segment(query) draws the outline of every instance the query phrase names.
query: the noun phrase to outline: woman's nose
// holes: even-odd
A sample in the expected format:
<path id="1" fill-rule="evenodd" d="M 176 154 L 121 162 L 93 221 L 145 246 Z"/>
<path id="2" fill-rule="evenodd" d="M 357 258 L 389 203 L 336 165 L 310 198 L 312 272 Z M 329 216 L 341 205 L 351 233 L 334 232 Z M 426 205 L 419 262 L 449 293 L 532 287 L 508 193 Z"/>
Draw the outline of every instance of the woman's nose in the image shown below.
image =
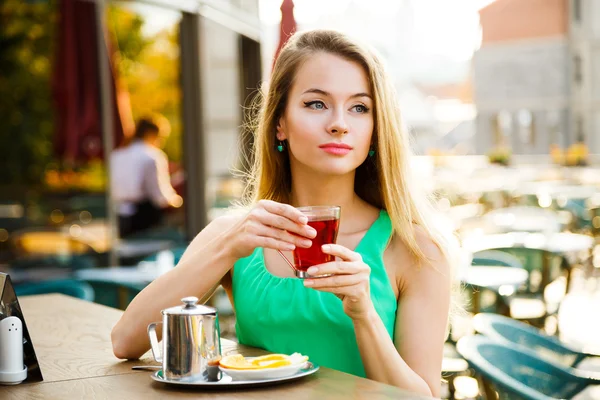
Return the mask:
<path id="1" fill-rule="evenodd" d="M 328 132 L 332 135 L 344 135 L 348 133 L 348 127 L 344 117 L 344 111 L 337 111 L 332 114 L 332 119 L 328 128 Z"/>

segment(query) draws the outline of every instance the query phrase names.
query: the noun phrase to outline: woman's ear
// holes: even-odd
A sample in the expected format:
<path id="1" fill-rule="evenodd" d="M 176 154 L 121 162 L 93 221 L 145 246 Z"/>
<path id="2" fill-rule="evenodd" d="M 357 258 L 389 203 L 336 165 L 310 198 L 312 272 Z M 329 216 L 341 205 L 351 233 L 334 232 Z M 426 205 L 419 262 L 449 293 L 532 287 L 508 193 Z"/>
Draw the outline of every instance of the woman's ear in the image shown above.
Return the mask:
<path id="1" fill-rule="evenodd" d="M 277 131 L 276 136 L 278 140 L 283 141 L 287 139 L 287 137 L 285 133 L 285 120 L 284 122 L 283 118 L 280 118 L 277 125 Z"/>

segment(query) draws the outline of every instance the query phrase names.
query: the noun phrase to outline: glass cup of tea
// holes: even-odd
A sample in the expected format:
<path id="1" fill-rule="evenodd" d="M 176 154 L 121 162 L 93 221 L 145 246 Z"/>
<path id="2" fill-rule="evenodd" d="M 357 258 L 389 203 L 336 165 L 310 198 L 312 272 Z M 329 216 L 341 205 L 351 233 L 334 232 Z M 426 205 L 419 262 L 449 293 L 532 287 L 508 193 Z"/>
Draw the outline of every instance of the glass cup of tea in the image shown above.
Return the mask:
<path id="1" fill-rule="evenodd" d="M 312 246 L 309 248 L 296 247 L 293 251 L 293 255 L 294 261 L 293 266 L 296 276 L 302 279 L 312 277 L 307 273 L 308 267 L 336 260 L 335 256 L 323 253 L 322 246 L 326 244 L 332 244 L 336 243 L 339 225 L 339 221 L 341 212 L 341 207 L 337 206 L 308 206 L 296 208 L 300 211 L 308 218 L 307 224 L 316 230 L 316 235 L 312 240 Z M 280 253 L 291 266 L 291 262 Z"/>

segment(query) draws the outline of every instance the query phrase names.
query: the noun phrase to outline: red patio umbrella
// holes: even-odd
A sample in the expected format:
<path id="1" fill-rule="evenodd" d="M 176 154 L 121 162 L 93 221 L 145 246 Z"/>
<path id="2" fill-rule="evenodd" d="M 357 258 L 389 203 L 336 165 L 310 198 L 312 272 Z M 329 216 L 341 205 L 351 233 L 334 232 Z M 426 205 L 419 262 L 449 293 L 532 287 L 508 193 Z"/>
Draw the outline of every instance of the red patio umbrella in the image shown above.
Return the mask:
<path id="1" fill-rule="evenodd" d="M 294 4 L 293 0 L 283 0 L 280 8 L 282 16 L 280 26 L 280 38 L 278 46 L 276 50 L 273 63 L 275 62 L 281 50 L 287 41 L 297 29 L 297 25 L 293 14 Z"/>
<path id="2" fill-rule="evenodd" d="M 62 159 L 73 162 L 77 162 L 104 157 L 101 120 L 101 111 L 100 78 L 97 41 L 96 16 L 97 11 L 95 2 L 82 0 L 61 0 L 59 8 L 59 17 L 57 45 L 53 78 L 53 93 L 56 109 L 56 131 L 54 139 L 55 154 Z M 132 124 L 130 107 L 127 111 L 128 95 L 118 86 L 112 62 L 108 59 L 101 61 L 109 63 L 111 74 L 114 132 L 114 146 L 122 143 Z"/>

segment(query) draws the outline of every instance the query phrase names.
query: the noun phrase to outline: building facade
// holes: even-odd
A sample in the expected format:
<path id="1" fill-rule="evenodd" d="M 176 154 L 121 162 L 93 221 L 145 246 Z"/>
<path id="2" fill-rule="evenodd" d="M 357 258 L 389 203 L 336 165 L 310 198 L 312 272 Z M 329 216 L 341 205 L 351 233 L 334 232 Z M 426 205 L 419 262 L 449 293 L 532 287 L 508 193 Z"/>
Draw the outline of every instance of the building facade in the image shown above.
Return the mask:
<path id="1" fill-rule="evenodd" d="M 496 147 L 510 147 L 515 154 L 547 154 L 553 145 L 565 148 L 576 142 L 586 143 L 592 153 L 600 152 L 600 142 L 594 133 L 600 126 L 600 102 L 595 103 L 595 99 L 600 100 L 600 71 L 595 71 L 595 64 L 600 66 L 600 45 L 597 51 L 595 43 L 600 37 L 600 28 L 593 26 L 593 20 L 600 20 L 600 3 L 592 0 L 499 0 L 480 10 L 482 33 L 482 45 L 473 58 L 473 76 L 474 96 L 478 114 L 477 121 L 476 149 L 478 153 L 485 153 Z"/>

